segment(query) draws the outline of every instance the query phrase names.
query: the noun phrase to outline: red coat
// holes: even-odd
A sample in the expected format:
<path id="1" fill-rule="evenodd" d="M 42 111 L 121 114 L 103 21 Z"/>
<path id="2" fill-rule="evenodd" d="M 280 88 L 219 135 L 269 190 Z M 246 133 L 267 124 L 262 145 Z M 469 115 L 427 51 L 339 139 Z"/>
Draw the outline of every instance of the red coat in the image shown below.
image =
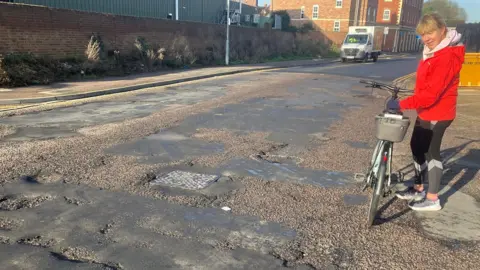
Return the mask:
<path id="1" fill-rule="evenodd" d="M 465 49 L 463 45 L 451 46 L 442 49 L 434 53 L 433 57 L 421 60 L 417 69 L 417 76 L 414 95 L 400 101 L 400 110 L 416 109 L 419 118 L 423 120 L 431 121 L 454 120 L 456 116 L 456 108 L 458 92 L 459 79 L 459 75 L 464 61 Z"/>

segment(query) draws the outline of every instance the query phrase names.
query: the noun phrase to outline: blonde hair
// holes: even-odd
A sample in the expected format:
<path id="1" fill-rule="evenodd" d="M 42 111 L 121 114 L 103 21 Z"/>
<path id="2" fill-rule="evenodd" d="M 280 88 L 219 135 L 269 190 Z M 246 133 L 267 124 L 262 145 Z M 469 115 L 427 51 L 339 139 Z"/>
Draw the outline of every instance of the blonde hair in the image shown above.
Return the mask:
<path id="1" fill-rule="evenodd" d="M 416 32 L 420 35 L 433 32 L 437 30 L 443 29 L 447 27 L 445 22 L 443 18 L 437 13 L 431 13 L 423 16 L 420 21 L 416 29 Z"/>

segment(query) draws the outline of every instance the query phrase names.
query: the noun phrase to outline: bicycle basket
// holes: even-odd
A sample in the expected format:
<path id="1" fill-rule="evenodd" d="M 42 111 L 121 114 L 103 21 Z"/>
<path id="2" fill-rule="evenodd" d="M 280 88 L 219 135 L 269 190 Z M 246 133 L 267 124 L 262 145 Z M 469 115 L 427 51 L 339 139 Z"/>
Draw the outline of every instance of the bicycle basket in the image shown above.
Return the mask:
<path id="1" fill-rule="evenodd" d="M 377 139 L 389 141 L 394 142 L 399 142 L 403 141 L 407 131 L 410 124 L 410 119 L 404 116 L 401 118 L 386 117 L 383 113 L 375 117 L 376 127 L 376 135 Z"/>

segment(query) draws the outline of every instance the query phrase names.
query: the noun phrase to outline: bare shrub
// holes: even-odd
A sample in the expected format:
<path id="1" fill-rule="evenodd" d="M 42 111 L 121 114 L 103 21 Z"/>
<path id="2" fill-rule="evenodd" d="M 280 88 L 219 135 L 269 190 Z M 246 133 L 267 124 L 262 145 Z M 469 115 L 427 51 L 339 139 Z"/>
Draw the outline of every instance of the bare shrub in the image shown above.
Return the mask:
<path id="1" fill-rule="evenodd" d="M 96 62 L 100 61 L 101 57 L 101 41 L 94 35 L 92 35 L 86 49 L 85 54 L 88 61 Z"/>
<path id="2" fill-rule="evenodd" d="M 160 48 L 160 50 L 159 48 L 157 52 L 158 58 L 158 60 L 163 61 L 165 59 L 166 53 L 166 49 L 164 48 Z"/>
<path id="3" fill-rule="evenodd" d="M 148 49 L 146 53 L 146 63 L 149 70 L 152 70 L 155 63 L 158 59 L 158 57 L 157 52 L 156 52 L 152 49 Z"/>
<path id="4" fill-rule="evenodd" d="M 148 50 L 148 46 L 145 39 L 142 37 L 138 37 L 135 39 L 134 46 L 139 54 L 142 58 L 145 57 Z"/>
<path id="5" fill-rule="evenodd" d="M 192 48 L 188 39 L 184 35 L 178 34 L 173 37 L 167 53 L 168 57 L 168 64 L 173 66 L 178 67 L 186 65 L 193 65 L 198 59 L 195 52 Z"/>

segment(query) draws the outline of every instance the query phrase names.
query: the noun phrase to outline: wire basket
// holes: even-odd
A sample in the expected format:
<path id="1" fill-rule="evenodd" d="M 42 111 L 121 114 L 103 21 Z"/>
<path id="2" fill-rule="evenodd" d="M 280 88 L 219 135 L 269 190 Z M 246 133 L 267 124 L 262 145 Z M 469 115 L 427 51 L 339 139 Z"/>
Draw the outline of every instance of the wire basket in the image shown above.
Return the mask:
<path id="1" fill-rule="evenodd" d="M 380 140 L 384 140 L 397 143 L 403 141 L 408 129 L 410 124 L 410 120 L 408 117 L 395 115 L 391 116 L 384 114 L 380 114 L 375 117 L 376 127 L 376 137 Z"/>

